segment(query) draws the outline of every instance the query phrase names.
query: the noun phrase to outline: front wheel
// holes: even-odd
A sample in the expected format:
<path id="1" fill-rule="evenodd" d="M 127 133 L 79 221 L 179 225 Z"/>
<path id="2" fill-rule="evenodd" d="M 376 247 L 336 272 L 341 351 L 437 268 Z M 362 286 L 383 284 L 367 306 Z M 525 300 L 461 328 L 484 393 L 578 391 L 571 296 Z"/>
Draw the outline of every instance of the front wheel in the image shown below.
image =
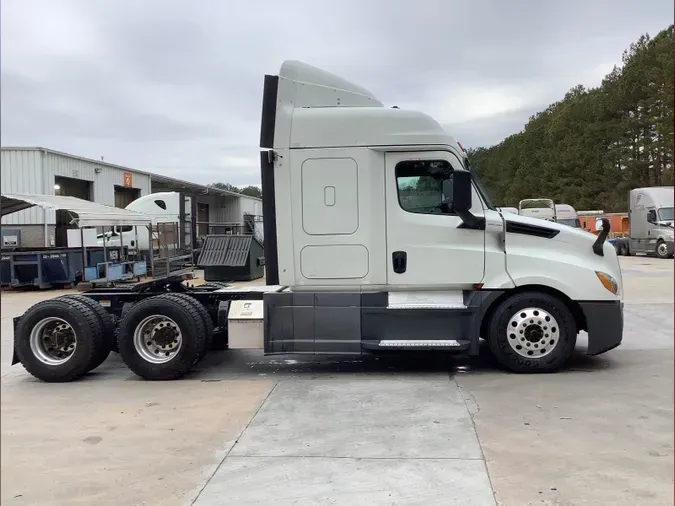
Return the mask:
<path id="1" fill-rule="evenodd" d="M 561 300 L 545 293 L 531 292 L 524 292 L 512 296 L 501 302 L 492 315 L 488 325 L 488 334 L 487 339 L 491 350 L 500 364 L 513 372 L 526 373 L 555 372 L 560 369 L 570 357 L 575 347 L 577 334 L 576 322 L 570 310 Z"/>
<path id="2" fill-rule="evenodd" d="M 671 256 L 667 245 L 663 240 L 659 240 L 657 243 L 655 253 L 656 251 L 656 256 L 661 259 L 666 259 L 670 257 Z"/>

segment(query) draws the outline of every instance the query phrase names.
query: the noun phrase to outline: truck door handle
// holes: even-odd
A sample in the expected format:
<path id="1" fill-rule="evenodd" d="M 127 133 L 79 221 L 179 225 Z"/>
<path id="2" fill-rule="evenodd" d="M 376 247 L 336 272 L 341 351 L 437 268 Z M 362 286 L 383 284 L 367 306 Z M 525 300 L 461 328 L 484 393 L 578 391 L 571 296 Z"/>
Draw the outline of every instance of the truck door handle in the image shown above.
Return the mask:
<path id="1" fill-rule="evenodd" d="M 392 253 L 392 260 L 393 268 L 394 272 L 400 274 L 406 272 L 407 262 L 407 256 L 406 252 L 402 251 L 396 251 Z"/>

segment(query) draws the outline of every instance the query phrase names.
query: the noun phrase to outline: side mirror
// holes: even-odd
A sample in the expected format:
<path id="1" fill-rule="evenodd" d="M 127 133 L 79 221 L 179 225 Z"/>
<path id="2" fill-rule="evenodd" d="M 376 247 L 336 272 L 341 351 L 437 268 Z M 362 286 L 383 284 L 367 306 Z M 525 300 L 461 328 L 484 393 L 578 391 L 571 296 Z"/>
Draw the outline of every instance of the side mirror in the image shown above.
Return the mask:
<path id="1" fill-rule="evenodd" d="M 657 219 L 655 210 L 649 210 L 647 214 L 647 222 L 650 223 L 656 223 Z"/>
<path id="2" fill-rule="evenodd" d="M 467 212 L 471 209 L 472 201 L 472 193 L 471 176 L 469 172 L 462 170 L 455 170 L 453 174 L 453 183 L 452 187 L 453 193 L 453 208 L 456 213 L 460 215 Z"/>

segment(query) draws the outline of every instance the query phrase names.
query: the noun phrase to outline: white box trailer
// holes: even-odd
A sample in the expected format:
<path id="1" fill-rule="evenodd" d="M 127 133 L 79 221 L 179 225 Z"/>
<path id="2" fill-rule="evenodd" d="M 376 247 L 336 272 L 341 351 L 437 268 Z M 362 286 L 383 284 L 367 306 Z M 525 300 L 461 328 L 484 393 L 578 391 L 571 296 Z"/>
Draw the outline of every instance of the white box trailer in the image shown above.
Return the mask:
<path id="1" fill-rule="evenodd" d="M 558 371 L 571 356 L 579 331 L 588 331 L 588 354 L 597 356 L 621 344 L 623 326 L 622 275 L 614 248 L 606 242 L 607 230 L 597 237 L 564 225 L 497 211 L 460 145 L 428 114 L 384 106 L 370 91 L 321 70 L 295 61 L 286 61 L 277 76 L 265 75 L 260 140 L 267 286 L 246 288 L 188 287 L 179 276 L 133 286 L 92 291 L 39 303 L 15 320 L 14 363 L 21 362 L 30 373 L 45 381 L 72 381 L 98 366 L 115 347 L 126 365 L 143 379 L 172 379 L 182 377 L 214 347 L 262 347 L 265 354 L 358 355 L 421 350 L 476 355 L 483 337 L 503 367 L 520 373 Z"/>

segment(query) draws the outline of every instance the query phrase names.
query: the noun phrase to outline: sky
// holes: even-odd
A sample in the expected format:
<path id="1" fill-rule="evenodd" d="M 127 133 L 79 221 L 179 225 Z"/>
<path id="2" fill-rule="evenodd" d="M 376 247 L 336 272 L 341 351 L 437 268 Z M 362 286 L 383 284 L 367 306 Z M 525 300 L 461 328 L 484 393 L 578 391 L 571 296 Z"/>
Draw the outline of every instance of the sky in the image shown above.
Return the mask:
<path id="1" fill-rule="evenodd" d="M 673 22 L 673 0 L 472 0 L 344 0 L 335 3 L 304 0 L 200 0 L 3 0 L 1 6 L 1 114 L 0 143 L 4 146 L 39 146 L 203 184 L 225 181 L 240 187 L 259 183 L 259 123 L 264 74 L 276 74 L 283 60 L 301 60 L 365 86 L 387 105 L 420 110 L 434 117 L 466 147 L 490 146 L 521 130 L 530 116 L 558 100 L 574 85 L 597 86 L 620 60 L 622 52 L 643 33 L 654 35 Z"/>

